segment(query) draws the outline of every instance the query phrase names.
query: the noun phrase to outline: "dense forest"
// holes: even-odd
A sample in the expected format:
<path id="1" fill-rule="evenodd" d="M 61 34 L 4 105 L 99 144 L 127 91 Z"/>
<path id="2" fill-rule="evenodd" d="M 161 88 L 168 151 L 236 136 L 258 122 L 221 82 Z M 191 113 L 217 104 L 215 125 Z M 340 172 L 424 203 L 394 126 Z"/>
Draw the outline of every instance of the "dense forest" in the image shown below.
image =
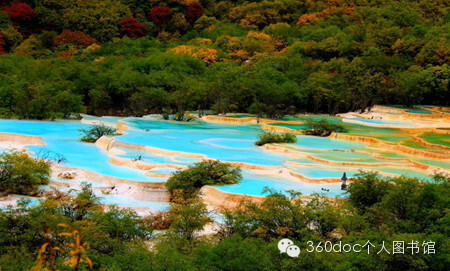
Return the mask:
<path id="1" fill-rule="evenodd" d="M 327 113 L 332 114 L 369 107 L 375 103 L 411 106 L 422 104 L 449 105 L 450 51 L 450 19 L 448 0 L 395 1 L 391 0 L 268 0 L 260 1 L 178 0 L 168 1 L 146 0 L 1 0 L 0 7 L 0 117 L 41 119 L 70 117 L 73 113 L 84 112 L 99 115 L 111 114 L 140 116 L 151 113 L 183 114 L 187 111 L 211 109 L 216 113 L 247 112 L 278 118 L 284 115 L 302 112 Z"/>
<path id="2" fill-rule="evenodd" d="M 256 270 L 448 270 L 450 247 L 449 178 L 437 175 L 427 182 L 422 182 L 417 179 L 401 177 L 384 179 L 374 173 L 364 173 L 353 180 L 348 189 L 348 201 L 333 200 L 317 195 L 307 200 L 295 199 L 301 194 L 296 192 L 283 193 L 268 190 L 268 196 L 262 204 L 243 203 L 242 208 L 225 214 L 224 225 L 216 235 L 205 236 L 198 233 L 212 217 L 205 205 L 192 193 L 187 197 L 175 192 L 170 211 L 151 217 L 140 217 L 133 211 L 112 206 L 106 210 L 100 205 L 101 201 L 86 183 L 75 197 L 60 193 L 42 200 L 37 206 L 31 206 L 25 199 L 18 208 L 0 209 L 0 268 L 5 271 L 40 270 L 118 270 L 137 271 L 160 270 Z M 276 244 L 283 238 L 289 238 L 302 249 L 298 258 L 292 258 L 279 251 Z M 360 253 L 356 252 L 332 252 L 329 244 L 339 244 L 360 245 Z M 404 242 L 404 253 L 393 253 L 394 242 Z M 197 174 L 198 169 L 183 174 Z M 314 252 L 308 242 L 313 242 Z"/>

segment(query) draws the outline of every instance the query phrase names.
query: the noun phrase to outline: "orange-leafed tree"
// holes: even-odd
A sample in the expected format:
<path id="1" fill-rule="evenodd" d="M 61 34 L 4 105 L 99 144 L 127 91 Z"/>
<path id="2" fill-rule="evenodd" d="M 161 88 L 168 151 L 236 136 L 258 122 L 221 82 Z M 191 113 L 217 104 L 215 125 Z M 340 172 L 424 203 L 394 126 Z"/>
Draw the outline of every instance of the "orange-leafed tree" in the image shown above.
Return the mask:
<path id="1" fill-rule="evenodd" d="M 170 50 L 170 51 L 176 54 L 188 55 L 197 58 L 201 60 L 208 65 L 216 63 L 218 59 L 218 53 L 216 49 L 199 47 L 200 46 L 185 45 L 181 45 L 171 49 Z"/>
<path id="2" fill-rule="evenodd" d="M 70 265 L 73 270 L 79 270 L 80 265 L 85 264 L 91 271 L 93 267 L 92 261 L 86 254 L 86 252 L 89 247 L 89 243 L 82 241 L 82 237 L 80 231 L 62 223 L 57 226 L 65 228 L 69 231 L 56 234 L 52 233 L 48 227 L 44 225 L 44 234 L 46 241 L 40 248 L 38 252 L 38 261 L 31 271 L 38 271 L 45 270 L 52 271 L 57 270 L 57 258 L 61 257 L 65 259 L 61 264 L 65 266 Z M 57 240 L 57 238 L 64 238 L 64 240 Z"/>
<path id="3" fill-rule="evenodd" d="M 334 15 L 349 15 L 354 11 L 354 7 L 347 7 L 345 8 L 329 8 L 322 10 L 323 11 L 307 14 L 305 14 L 299 17 L 297 24 L 298 27 L 301 27 L 308 23 L 311 23 L 322 19 L 326 19 L 331 16 Z"/>

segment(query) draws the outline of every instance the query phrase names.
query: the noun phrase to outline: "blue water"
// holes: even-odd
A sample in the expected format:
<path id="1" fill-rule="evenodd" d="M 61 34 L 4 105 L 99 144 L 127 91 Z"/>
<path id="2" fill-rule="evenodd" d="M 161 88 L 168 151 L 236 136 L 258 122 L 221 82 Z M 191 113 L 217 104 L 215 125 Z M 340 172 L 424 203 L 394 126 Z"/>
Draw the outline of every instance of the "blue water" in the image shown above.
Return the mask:
<path id="1" fill-rule="evenodd" d="M 65 120 L 63 121 L 28 121 L 6 120 L 0 120 L 0 132 L 16 133 L 43 137 L 42 141 L 47 144 L 44 146 L 30 146 L 29 149 L 35 153 L 41 152 L 45 150 L 64 155 L 67 160 L 66 166 L 80 168 L 106 175 L 121 178 L 139 181 L 160 181 L 145 176 L 144 172 L 137 170 L 114 165 L 109 163 L 110 156 L 102 149 L 94 144 L 78 141 L 81 136 L 79 129 L 83 129 L 89 127 L 89 125 L 82 124 L 78 121 Z"/>
<path id="2" fill-rule="evenodd" d="M 391 105 L 387 106 L 386 104 L 386 107 L 391 107 L 406 110 L 404 111 L 409 113 L 424 114 L 432 114 L 432 112 L 431 111 L 419 108 L 409 108 L 401 106 L 397 106 Z M 421 106 L 419 107 L 423 107 L 427 108 L 432 106 L 428 106 L 424 105 L 426 106 Z"/>
<path id="3" fill-rule="evenodd" d="M 362 122 L 378 124 L 395 125 L 406 125 L 413 126 L 418 125 L 414 123 L 404 122 L 388 121 L 386 120 L 372 119 L 354 118 L 354 120 L 360 121 Z"/>
<path id="4" fill-rule="evenodd" d="M 93 121 L 102 121 L 104 122 L 116 124 L 119 120 L 123 119 L 123 117 L 109 116 L 104 116 L 100 117 L 88 115 L 82 114 L 80 115 L 84 118 L 82 119 Z"/>
<path id="5" fill-rule="evenodd" d="M 260 125 L 213 124 L 200 121 L 186 122 L 163 121 L 156 117 L 148 118 L 127 118 L 122 120 L 128 122 L 132 130 L 127 130 L 126 134 L 116 137 L 117 140 L 129 143 L 144 145 L 169 150 L 202 154 L 214 159 L 231 162 L 243 162 L 252 164 L 290 167 L 295 172 L 311 178 L 341 178 L 343 170 L 316 167 L 321 163 L 309 159 L 304 155 L 282 154 L 267 151 L 254 145 L 261 130 Z M 53 121 L 34 121 L 0 120 L 0 132 L 5 132 L 41 136 L 47 146 L 30 146 L 30 150 L 36 153 L 43 149 L 63 154 L 68 161 L 64 166 L 81 168 L 105 175 L 126 179 L 147 182 L 164 182 L 165 178 L 146 177 L 144 171 L 109 164 L 110 154 L 94 144 L 81 142 L 79 129 L 90 127 L 75 120 Z M 338 161 L 350 161 L 379 163 L 388 161 L 375 159 L 369 153 L 347 152 L 352 149 L 373 151 L 363 143 L 326 138 L 298 135 L 298 142 L 287 146 L 314 150 L 306 152 L 317 157 Z M 306 195 L 313 193 L 322 193 L 321 187 L 329 189 L 328 196 L 340 196 L 340 184 L 309 184 L 254 174 L 249 171 L 244 171 L 244 178 L 241 184 L 219 187 L 222 191 L 254 195 L 260 195 L 265 185 L 278 190 L 295 189 Z M 199 159 L 181 155 L 169 156 L 127 149 L 120 149 L 127 152 L 119 157 L 131 159 L 141 156 L 144 162 L 154 164 L 169 164 L 188 165 L 201 160 Z M 152 207 L 148 201 L 131 201 L 118 195 L 104 195 L 105 203 L 139 207 Z M 404 168 L 367 167 L 367 171 L 372 169 L 424 178 L 427 174 Z M 367 133 L 371 131 L 385 133 L 387 137 L 395 135 L 397 130 L 382 130 L 378 128 L 366 127 L 361 132 Z M 111 117 L 89 117 L 90 119 L 116 122 L 121 118 Z M 149 172 L 158 173 L 172 173 L 175 169 L 164 167 Z M 291 166 L 285 161 L 294 161 L 314 166 Z M 324 116 L 304 116 L 295 119 L 318 119 Z M 348 176 L 352 176 L 358 172 L 350 168 L 346 171 Z M 341 122 L 340 118 L 328 117 L 335 122 Z M 333 152 L 329 149 L 348 151 L 346 152 Z M 350 125 L 361 129 L 362 125 Z M 368 120 L 371 122 L 380 120 Z"/>
<path id="6" fill-rule="evenodd" d="M 165 211 L 169 209 L 170 207 L 170 203 L 166 202 L 152 202 L 139 200 L 124 196 L 122 195 L 114 194 L 112 195 L 100 195 L 100 203 L 109 205 L 113 204 L 128 207 L 149 207 L 159 211 Z"/>
<path id="7" fill-rule="evenodd" d="M 263 196 L 268 195 L 262 193 L 265 187 L 269 187 L 279 192 L 284 192 L 287 190 L 293 190 L 301 192 L 304 195 L 309 195 L 315 193 L 324 193 L 324 195 L 334 197 L 341 196 L 342 192 L 340 189 L 340 183 L 332 184 L 315 184 L 298 182 L 285 179 L 253 174 L 245 174 L 241 183 L 237 184 L 222 186 L 214 186 L 219 189 L 226 192 L 237 193 L 250 195 Z M 325 192 L 320 189 L 325 188 L 330 190 L 330 192 Z"/>
<path id="8" fill-rule="evenodd" d="M 347 150 L 360 148 L 364 148 L 366 144 L 354 141 L 340 140 L 329 137 L 318 137 L 314 136 L 298 135 L 297 138 L 297 143 L 291 145 L 306 149 L 311 149 L 326 150 L 330 149 L 343 150 Z"/>
<path id="9" fill-rule="evenodd" d="M 146 145 L 163 149 L 200 154 L 204 154 L 211 158 L 227 162 L 245 162 L 254 164 L 265 165 L 279 166 L 286 157 L 268 152 L 255 146 L 254 143 L 257 139 L 257 135 L 261 131 L 258 125 L 241 125 L 241 126 L 221 124 L 208 124 L 200 122 L 191 122 L 187 123 L 170 121 L 164 121 L 148 118 L 150 119 L 127 119 L 131 127 L 138 129 L 118 137 L 118 140 L 129 143 Z M 145 129 L 150 129 L 150 131 L 145 131 Z"/>

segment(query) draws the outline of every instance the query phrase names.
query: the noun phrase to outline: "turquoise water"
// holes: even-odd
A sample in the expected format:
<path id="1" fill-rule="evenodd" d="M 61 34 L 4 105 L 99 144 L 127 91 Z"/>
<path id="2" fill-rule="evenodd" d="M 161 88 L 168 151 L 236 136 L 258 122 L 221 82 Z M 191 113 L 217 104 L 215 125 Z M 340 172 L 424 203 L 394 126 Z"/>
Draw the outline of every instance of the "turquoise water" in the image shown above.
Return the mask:
<path id="1" fill-rule="evenodd" d="M 100 117 L 88 115 L 82 114 L 80 115 L 86 120 L 97 121 L 101 121 L 115 124 L 116 123 L 120 120 L 124 118 L 123 117 L 109 116 L 104 116 Z"/>
<path id="2" fill-rule="evenodd" d="M 380 119 L 369 119 L 359 118 L 355 118 L 353 119 L 362 122 L 377 124 L 394 125 L 402 125 L 415 126 L 418 125 L 414 123 L 404 122 L 389 121 Z"/>
<path id="3" fill-rule="evenodd" d="M 114 194 L 112 195 L 100 195 L 100 202 L 103 204 L 109 204 L 107 205 L 113 204 L 128 207 L 149 207 L 159 211 L 164 211 L 169 209 L 170 207 L 170 203 L 166 202 L 152 202 L 139 200 L 124 196 L 122 195 Z"/>
<path id="4" fill-rule="evenodd" d="M 121 178 L 139 181 L 161 181 L 145 176 L 144 172 L 137 170 L 114 165 L 109 163 L 110 156 L 105 151 L 94 144 L 82 142 L 78 140 L 81 135 L 79 130 L 90 126 L 82 124 L 78 121 L 65 120 L 63 121 L 28 121 L 6 120 L 0 120 L 0 132 L 16 133 L 43 137 L 42 141 L 46 142 L 46 146 L 30 146 L 29 149 L 35 153 L 41 152 L 45 150 L 61 154 L 63 154 L 67 160 L 66 166 L 80 168 L 106 175 Z"/>
<path id="5" fill-rule="evenodd" d="M 419 108 L 407 108 L 402 106 L 398 106 L 390 105 L 388 106 L 386 105 L 384 106 L 389 107 L 401 109 L 406 110 L 404 111 L 409 113 L 424 114 L 432 114 L 432 112 L 431 111 Z M 424 107 L 426 108 L 431 106 L 418 106 L 420 107 Z"/>
<path id="6" fill-rule="evenodd" d="M 128 122 L 131 129 L 124 134 L 115 138 L 120 141 L 176 151 L 201 154 L 227 162 L 243 162 L 252 164 L 290 167 L 293 171 L 310 178 L 340 178 L 344 170 L 316 167 L 322 163 L 307 159 L 305 155 L 273 153 L 253 145 L 262 129 L 259 125 L 247 124 L 214 124 L 201 121 L 185 122 L 163 121 L 156 117 L 147 118 L 126 118 L 121 120 Z M 66 166 L 81 168 L 105 175 L 126 179 L 145 182 L 164 182 L 165 178 L 146 177 L 144 171 L 118 166 L 109 163 L 111 155 L 94 144 L 78 141 L 81 135 L 79 129 L 90 127 L 75 120 L 53 121 L 34 121 L 0 120 L 0 132 L 5 132 L 41 136 L 47 146 L 32 146 L 28 148 L 36 153 L 43 149 L 63 154 L 67 160 Z M 337 161 L 349 161 L 371 163 L 405 163 L 375 159 L 372 155 L 366 153 L 352 152 L 350 150 L 360 150 L 373 151 L 363 143 L 329 138 L 298 135 L 298 142 L 285 146 L 289 148 L 313 149 L 305 153 L 321 158 Z M 307 194 L 324 192 L 321 187 L 329 189 L 328 196 L 340 196 L 340 184 L 308 184 L 255 174 L 249 171 L 244 171 L 244 178 L 241 184 L 218 187 L 223 191 L 260 196 L 262 189 L 266 186 L 279 190 L 294 189 Z M 133 160 L 141 155 L 143 162 L 154 164 L 168 164 L 189 165 L 201 159 L 181 155 L 169 156 L 122 148 L 126 154 L 117 156 Z M 403 135 L 399 129 L 376 128 L 352 124 L 344 124 L 349 128 L 351 133 L 380 138 L 393 141 L 408 137 Z M 133 201 L 118 195 L 102 195 L 106 203 L 138 207 L 152 207 L 148 201 Z M 411 169 L 374 166 L 365 168 L 366 170 L 374 169 L 390 173 L 404 174 L 424 178 L 426 174 Z M 291 120 L 316 120 L 324 118 L 330 121 L 343 123 L 341 118 L 325 116 L 296 116 Z M 121 119 L 116 117 L 88 117 L 92 120 L 100 120 L 113 123 Z M 162 166 L 151 173 L 173 173 L 174 169 Z M 295 161 L 313 166 L 291 166 L 286 161 Z M 346 171 L 348 176 L 352 176 L 358 172 L 351 167 Z M 390 157 L 404 157 L 393 153 L 381 153 Z M 448 163 L 438 163 L 448 169 Z"/>
<path id="7" fill-rule="evenodd" d="M 408 109 L 405 111 L 409 113 L 424 114 L 434 114 L 431 111 L 423 109 L 417 108 L 410 108 L 412 109 Z"/>
<path id="8" fill-rule="evenodd" d="M 328 137 L 320 137 L 301 135 L 297 135 L 297 143 L 291 145 L 306 149 L 312 149 L 325 150 L 330 149 L 343 150 L 347 150 L 360 148 L 364 148 L 366 144 L 359 142 L 344 140 L 339 140 L 334 138 Z"/>
<path id="9" fill-rule="evenodd" d="M 208 124 L 200 122 L 185 122 L 164 121 L 153 119 L 127 119 L 131 127 L 136 128 L 137 130 L 121 136 L 117 137 L 118 140 L 129 143 L 146 145 L 168 150 L 186 152 L 206 155 L 210 158 L 217 159 L 228 162 L 245 162 L 255 164 L 277 166 L 282 164 L 286 157 L 268 152 L 255 146 L 254 143 L 257 139 L 257 134 L 261 131 L 258 125 L 244 125 Z M 148 132 L 144 129 L 151 129 Z"/>
<path id="10" fill-rule="evenodd" d="M 223 191 L 227 192 L 244 194 L 251 195 L 262 196 L 267 195 L 262 193 L 265 187 L 269 187 L 276 190 L 278 192 L 283 192 L 287 190 L 293 190 L 302 192 L 303 195 L 307 195 L 315 193 L 324 193 L 324 195 L 334 197 L 341 196 L 342 192 L 340 189 L 340 183 L 334 184 L 314 184 L 298 182 L 294 181 L 286 180 L 282 178 L 278 178 L 261 175 L 251 174 L 246 174 L 244 178 L 240 184 L 236 184 L 223 186 L 214 186 Z M 330 192 L 325 192 L 320 189 L 325 188 L 330 190 Z"/>

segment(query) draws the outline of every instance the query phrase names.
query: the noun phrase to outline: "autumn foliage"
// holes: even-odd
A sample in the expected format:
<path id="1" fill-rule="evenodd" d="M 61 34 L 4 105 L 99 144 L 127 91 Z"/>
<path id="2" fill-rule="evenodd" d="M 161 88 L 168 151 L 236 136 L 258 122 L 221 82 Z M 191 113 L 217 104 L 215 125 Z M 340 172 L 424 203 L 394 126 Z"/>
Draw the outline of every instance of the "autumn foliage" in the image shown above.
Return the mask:
<path id="1" fill-rule="evenodd" d="M 122 19 L 121 22 L 122 27 L 121 27 L 120 31 L 123 36 L 127 36 L 131 38 L 139 38 L 143 36 L 144 35 L 147 28 L 147 25 L 139 22 L 138 20 L 133 17 L 127 17 L 129 18 Z"/>
<path id="2" fill-rule="evenodd" d="M 152 8 L 152 10 L 150 12 L 150 16 L 153 22 L 158 25 L 161 25 L 168 21 L 171 17 L 173 13 L 171 9 L 169 7 L 165 6 L 159 6 Z"/>
<path id="3" fill-rule="evenodd" d="M 28 4 L 24 3 L 16 3 L 9 6 L 4 6 L 3 11 L 8 13 L 11 21 L 15 24 L 18 25 L 23 25 L 28 23 L 33 20 L 33 19 L 36 15 L 36 13 Z"/>
<path id="4" fill-rule="evenodd" d="M 7 53 L 5 51 L 4 45 L 5 47 L 5 42 L 3 33 L 0 30 L 0 55 L 3 54 Z"/>
<path id="5" fill-rule="evenodd" d="M 191 23 L 196 22 L 194 21 L 205 13 L 203 6 L 199 3 L 197 2 L 196 2 L 189 4 L 189 5 L 187 9 L 187 17 L 189 22 Z"/>
<path id="6" fill-rule="evenodd" d="M 54 38 L 54 44 L 58 46 L 59 45 L 71 44 L 74 45 L 82 47 L 87 47 L 92 44 L 97 42 L 95 39 L 86 34 L 85 34 L 81 31 L 76 31 L 64 30 L 62 33 Z"/>
<path id="7" fill-rule="evenodd" d="M 208 64 L 213 64 L 217 62 L 218 58 L 218 54 L 217 50 L 210 48 L 203 48 L 196 46 L 181 45 L 169 50 L 175 54 L 179 54 L 192 56 L 201 60 L 205 63 Z"/>
<path id="8" fill-rule="evenodd" d="M 297 26 L 300 27 L 304 26 L 305 24 L 309 23 L 323 19 L 327 19 L 329 17 L 333 15 L 349 15 L 354 11 L 354 7 L 348 7 L 343 9 L 341 8 L 330 8 L 322 10 L 322 11 L 309 14 L 305 14 L 301 16 L 300 17 L 297 23 Z"/>
<path id="9" fill-rule="evenodd" d="M 44 269 L 49 271 L 56 270 L 56 259 L 64 255 L 67 260 L 63 261 L 63 265 L 69 265 L 76 270 L 82 264 L 86 264 L 89 269 L 92 270 L 93 266 L 92 260 L 86 255 L 86 251 L 89 247 L 89 243 L 83 241 L 79 230 L 77 230 L 65 224 L 61 223 L 57 226 L 66 228 L 70 231 L 56 234 L 52 233 L 48 227 L 45 227 L 44 234 L 46 241 L 40 248 L 38 252 L 38 261 L 31 271 L 39 271 Z M 73 239 L 71 243 L 63 242 L 64 246 L 57 246 L 55 243 L 55 237 L 65 237 L 63 236 Z"/>

